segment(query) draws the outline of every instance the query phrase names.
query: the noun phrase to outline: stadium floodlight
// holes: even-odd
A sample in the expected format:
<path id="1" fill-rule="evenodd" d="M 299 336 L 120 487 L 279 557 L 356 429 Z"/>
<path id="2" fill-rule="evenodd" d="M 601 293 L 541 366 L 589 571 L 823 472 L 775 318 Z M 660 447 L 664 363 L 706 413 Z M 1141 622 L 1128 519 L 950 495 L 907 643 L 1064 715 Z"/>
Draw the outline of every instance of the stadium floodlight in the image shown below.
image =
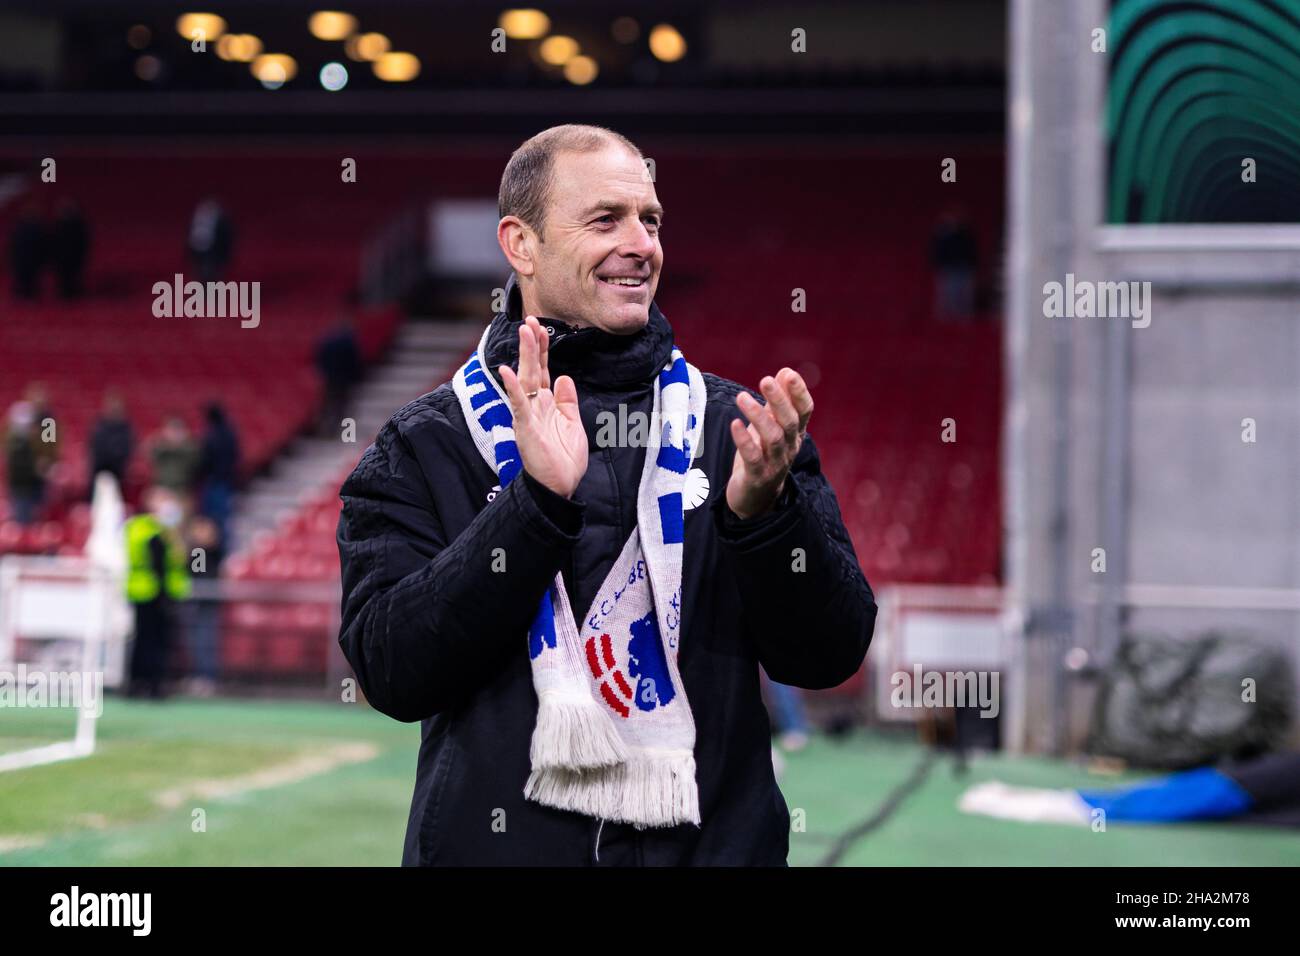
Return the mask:
<path id="1" fill-rule="evenodd" d="M 227 24 L 223 18 L 215 14 L 195 12 L 181 15 L 176 22 L 176 28 L 179 34 L 187 40 L 201 39 L 205 41 L 215 41 L 226 32 Z"/>
<path id="2" fill-rule="evenodd" d="M 539 55 L 548 64 L 555 66 L 563 66 L 580 53 L 579 43 L 571 37 L 560 35 L 554 35 L 546 38 L 539 46 Z"/>
<path id="3" fill-rule="evenodd" d="M 376 77 L 387 82 L 407 82 L 418 76 L 421 66 L 419 59 L 411 53 L 403 52 L 391 52 L 383 55 L 374 63 L 373 69 Z"/>
<path id="4" fill-rule="evenodd" d="M 143 50 L 148 46 L 152 39 L 152 32 L 145 24 L 136 24 L 129 28 L 127 35 L 127 41 L 128 45 L 137 50 Z"/>
<path id="5" fill-rule="evenodd" d="M 154 82 L 161 75 L 162 69 L 161 61 L 156 57 L 150 54 L 146 54 L 137 58 L 134 65 L 134 70 L 136 77 L 145 82 Z"/>
<path id="6" fill-rule="evenodd" d="M 263 52 L 263 42 L 256 36 L 251 34 L 225 34 L 217 41 L 217 57 L 228 61 L 250 63 Z"/>
<path id="7" fill-rule="evenodd" d="M 319 11 L 312 14 L 308 22 L 309 29 L 313 36 L 321 40 L 331 41 L 342 40 L 355 33 L 358 23 L 356 17 L 350 14 L 338 11 Z"/>
<path id="8" fill-rule="evenodd" d="M 297 64 L 293 57 L 286 54 L 273 53 L 263 54 L 255 58 L 251 66 L 252 74 L 268 89 L 276 89 L 295 77 L 297 72 Z"/>
<path id="9" fill-rule="evenodd" d="M 614 20 L 611 26 L 611 33 L 615 40 L 622 44 L 630 44 L 636 41 L 640 33 L 640 27 L 635 18 L 628 16 L 621 16 Z"/>
<path id="10" fill-rule="evenodd" d="M 566 80 L 575 85 L 586 85 L 595 79 L 599 71 L 596 61 L 589 56 L 582 55 L 574 57 L 565 64 L 564 73 Z"/>
<path id="11" fill-rule="evenodd" d="M 658 24 L 652 30 L 649 37 L 649 46 L 652 54 L 662 62 L 674 62 L 680 60 L 685 55 L 687 47 L 686 41 L 678 30 L 670 24 Z"/>
<path id="12" fill-rule="evenodd" d="M 377 60 L 391 49 L 391 42 L 384 34 L 376 32 L 369 32 L 362 34 L 350 36 L 345 43 L 345 52 L 350 59 L 360 62 Z"/>
<path id="13" fill-rule="evenodd" d="M 332 92 L 342 90 L 347 84 L 349 77 L 347 69 L 343 64 L 336 62 L 329 62 L 322 67 L 319 74 L 320 83 L 325 90 Z"/>
<path id="14" fill-rule="evenodd" d="M 548 16 L 539 9 L 527 8 L 523 9 L 510 9 L 503 12 L 497 23 L 509 39 L 529 40 L 538 39 L 546 35 L 550 28 L 550 21 Z"/>

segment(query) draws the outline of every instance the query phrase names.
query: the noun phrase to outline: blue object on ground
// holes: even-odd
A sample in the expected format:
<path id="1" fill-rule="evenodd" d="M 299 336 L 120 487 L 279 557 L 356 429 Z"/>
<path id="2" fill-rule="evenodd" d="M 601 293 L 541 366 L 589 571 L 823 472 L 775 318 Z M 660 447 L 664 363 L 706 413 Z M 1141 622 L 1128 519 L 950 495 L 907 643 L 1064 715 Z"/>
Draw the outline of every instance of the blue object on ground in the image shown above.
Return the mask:
<path id="1" fill-rule="evenodd" d="M 1079 790 L 1079 796 L 1092 807 L 1103 810 L 1109 822 L 1165 822 L 1224 819 L 1238 815 L 1250 809 L 1254 800 L 1243 788 L 1229 777 L 1211 768 L 1202 768 L 1171 775 L 1119 790 Z"/>

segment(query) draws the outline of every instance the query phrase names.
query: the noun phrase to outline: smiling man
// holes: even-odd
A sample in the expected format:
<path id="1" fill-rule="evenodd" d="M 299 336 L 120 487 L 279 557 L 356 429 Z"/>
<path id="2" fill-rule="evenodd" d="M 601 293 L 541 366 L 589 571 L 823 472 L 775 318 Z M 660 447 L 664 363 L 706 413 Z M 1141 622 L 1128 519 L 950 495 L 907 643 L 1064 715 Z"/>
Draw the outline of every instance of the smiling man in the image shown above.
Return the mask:
<path id="1" fill-rule="evenodd" d="M 545 130 L 514 151 L 501 181 L 498 241 L 512 270 L 504 312 L 495 316 L 454 379 L 395 413 L 344 485 L 338 533 L 344 592 L 341 644 L 372 706 L 401 721 L 422 721 L 422 740 L 403 860 L 408 865 L 785 865 L 791 818 L 774 776 L 758 667 L 780 682 L 806 688 L 834 687 L 861 667 L 877 612 L 807 430 L 814 403 L 805 381 L 788 367 L 760 380 L 758 394 L 693 367 L 654 300 L 663 264 L 663 211 L 638 149 L 622 136 L 599 127 L 567 125 Z M 651 421 L 647 442 L 597 427 L 609 418 Z"/>

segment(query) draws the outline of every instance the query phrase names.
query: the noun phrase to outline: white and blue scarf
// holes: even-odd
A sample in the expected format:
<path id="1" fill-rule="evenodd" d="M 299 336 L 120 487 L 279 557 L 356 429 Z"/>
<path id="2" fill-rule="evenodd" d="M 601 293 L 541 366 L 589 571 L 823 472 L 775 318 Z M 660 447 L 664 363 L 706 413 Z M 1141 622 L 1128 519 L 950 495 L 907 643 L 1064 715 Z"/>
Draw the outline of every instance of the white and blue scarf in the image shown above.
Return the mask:
<path id="1" fill-rule="evenodd" d="M 700 822 L 694 755 L 695 726 L 677 664 L 682 623 L 683 495 L 692 460 L 698 455 L 705 411 L 705 387 L 701 373 L 676 348 L 657 377 L 647 452 L 638 495 L 636 525 L 580 624 L 575 620 L 560 573 L 545 593 L 527 637 L 539 707 L 531 744 L 531 772 L 524 788 L 525 797 L 542 804 L 643 827 Z M 504 487 L 522 471 L 508 398 L 482 363 L 488 335 L 485 331 L 477 349 L 455 375 L 452 384 L 477 448 Z"/>

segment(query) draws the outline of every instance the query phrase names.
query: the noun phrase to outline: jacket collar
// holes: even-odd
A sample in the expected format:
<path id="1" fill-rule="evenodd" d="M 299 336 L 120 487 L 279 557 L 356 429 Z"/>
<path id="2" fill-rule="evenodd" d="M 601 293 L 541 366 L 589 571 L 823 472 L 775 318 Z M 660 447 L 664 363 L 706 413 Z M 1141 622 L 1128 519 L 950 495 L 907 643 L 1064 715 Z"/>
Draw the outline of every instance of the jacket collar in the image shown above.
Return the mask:
<path id="1" fill-rule="evenodd" d="M 551 336 L 548 366 L 552 381 L 559 375 L 569 374 L 581 390 L 583 385 L 610 388 L 624 387 L 649 383 L 669 360 L 673 346 L 673 330 L 656 305 L 651 302 L 647 325 L 633 335 L 617 335 L 593 328 L 578 328 L 556 319 L 538 316 L 538 320 Z M 494 375 L 498 365 L 507 364 L 518 370 L 518 327 L 523 321 L 521 292 L 512 273 L 506 285 L 506 311 L 496 315 L 492 321 L 485 346 L 485 363 Z"/>

